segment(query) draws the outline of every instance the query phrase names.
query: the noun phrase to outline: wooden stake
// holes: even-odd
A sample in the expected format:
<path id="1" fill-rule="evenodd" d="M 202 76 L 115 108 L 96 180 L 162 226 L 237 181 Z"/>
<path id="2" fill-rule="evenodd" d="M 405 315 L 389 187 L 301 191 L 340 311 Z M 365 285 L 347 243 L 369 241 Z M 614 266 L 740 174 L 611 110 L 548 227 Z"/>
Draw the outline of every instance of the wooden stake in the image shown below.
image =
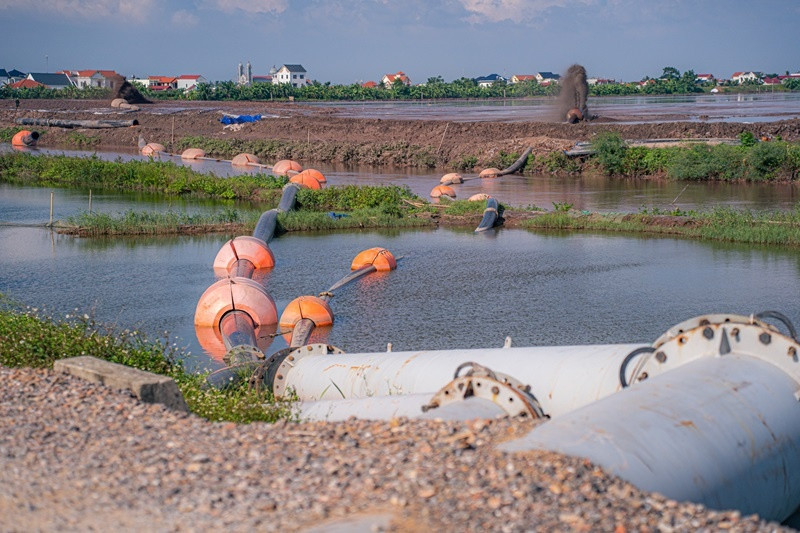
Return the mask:
<path id="1" fill-rule="evenodd" d="M 52 227 L 53 223 L 53 216 L 54 196 L 54 192 L 51 191 L 50 195 L 50 199 L 49 220 L 49 226 Z"/>
<path id="2" fill-rule="evenodd" d="M 89 193 L 89 206 L 88 210 L 90 214 L 92 211 L 92 191 L 90 188 Z"/>
<path id="3" fill-rule="evenodd" d="M 172 120 L 171 140 L 170 147 L 170 151 L 174 151 L 174 135 L 175 119 L 173 115 Z"/>

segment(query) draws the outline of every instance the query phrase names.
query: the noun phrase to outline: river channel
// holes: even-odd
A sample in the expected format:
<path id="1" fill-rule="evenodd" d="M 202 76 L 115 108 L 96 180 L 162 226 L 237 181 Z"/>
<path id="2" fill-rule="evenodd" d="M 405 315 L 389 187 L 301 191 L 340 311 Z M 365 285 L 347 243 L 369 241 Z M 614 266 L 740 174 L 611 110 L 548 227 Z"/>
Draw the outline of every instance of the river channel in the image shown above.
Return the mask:
<path id="1" fill-rule="evenodd" d="M 797 320 L 800 316 L 800 257 L 796 250 L 612 234 L 533 232 L 505 229 L 478 236 L 467 230 L 440 229 L 287 234 L 271 242 L 277 264 L 264 281 L 280 312 L 295 296 L 319 293 L 348 272 L 350 261 L 362 249 L 382 245 L 403 258 L 395 272 L 371 275 L 338 291 L 332 303 L 337 318 L 334 326 L 316 337 L 348 351 L 383 350 L 390 341 L 395 349 L 501 346 L 508 335 L 515 346 L 651 341 L 679 321 L 706 312 L 750 313 L 774 308 Z M 0 226 L 0 291 L 24 303 L 59 314 L 88 313 L 100 321 L 140 328 L 153 337 L 168 331 L 174 342 L 191 350 L 186 365 L 194 370 L 221 366 L 197 341 L 192 318 L 200 294 L 215 280 L 210 264 L 228 235 L 144 238 L 82 238 L 60 235 L 43 228 Z M 40 222 L 47 210 L 50 190 L 3 186 L 0 190 L 0 222 Z M 100 195 L 95 198 L 96 209 L 168 209 L 175 201 L 120 195 Z M 63 213 L 84 209 L 85 197 L 78 191 L 58 191 Z M 279 335 L 267 349 L 271 352 L 287 345 Z M 193 205 L 192 209 L 218 209 L 217 204 Z"/>
<path id="2" fill-rule="evenodd" d="M 749 209 L 795 209 L 800 201 L 800 189 L 797 183 L 789 182 L 776 184 L 764 183 L 687 182 L 638 179 L 611 179 L 598 175 L 566 176 L 538 175 L 530 176 L 510 175 L 494 180 L 470 180 L 453 187 L 461 200 L 477 193 L 491 194 L 504 204 L 522 207 L 534 205 L 546 209 L 553 209 L 553 203 L 570 203 L 575 209 L 596 212 L 636 212 L 643 208 L 675 209 L 705 211 L 721 206 Z M 392 184 L 406 186 L 415 194 L 426 199 L 432 188 L 438 184 L 443 173 L 422 169 L 408 169 L 346 165 L 326 163 L 306 163 L 305 168 L 315 168 L 323 172 L 331 185 L 385 185 Z M 212 173 L 221 176 L 258 172 L 257 169 L 233 167 L 227 162 L 203 161 L 184 161 L 179 158 L 163 155 L 160 159 L 189 167 L 199 172 Z M 36 149 L 32 153 L 87 157 L 94 156 L 107 160 L 147 160 L 136 152 L 85 151 L 62 149 Z M 96 203 L 98 209 L 118 210 L 115 204 Z M 176 207 L 191 205 L 180 199 L 172 200 Z M 0 144 L 0 153 L 11 149 L 9 144 Z M 58 190 L 57 195 L 74 196 L 71 192 Z M 55 203 L 57 209 L 63 204 L 60 200 Z M 88 191 L 81 191 L 82 196 L 88 195 Z"/>

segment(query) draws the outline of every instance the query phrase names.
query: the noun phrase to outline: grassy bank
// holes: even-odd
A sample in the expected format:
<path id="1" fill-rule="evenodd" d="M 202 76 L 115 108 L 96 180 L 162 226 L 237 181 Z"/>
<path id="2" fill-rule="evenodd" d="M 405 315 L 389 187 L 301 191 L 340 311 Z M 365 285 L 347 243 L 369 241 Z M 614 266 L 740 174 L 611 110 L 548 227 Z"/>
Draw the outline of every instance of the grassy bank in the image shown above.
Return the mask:
<path id="1" fill-rule="evenodd" d="M 78 187 L 109 191 L 140 191 L 172 195 L 193 195 L 210 198 L 247 200 L 276 203 L 280 196 L 282 186 L 287 183 L 287 179 L 262 174 L 242 175 L 223 178 L 210 174 L 203 174 L 171 162 L 149 161 L 105 161 L 95 157 L 82 158 L 78 157 L 39 155 L 15 152 L 0 155 L 0 182 L 30 186 L 53 187 Z"/>
<path id="2" fill-rule="evenodd" d="M 633 214 L 583 214 L 572 212 L 553 212 L 542 214 L 521 222 L 521 226 L 530 229 L 544 229 L 604 231 L 672 235 L 718 241 L 764 245 L 777 245 L 793 247 L 800 247 L 800 210 L 785 212 L 763 212 L 741 211 L 728 208 L 718 208 L 708 213 L 696 213 L 680 215 L 641 213 Z"/>
<path id="3" fill-rule="evenodd" d="M 800 144 L 775 140 L 760 142 L 749 133 L 740 134 L 740 145 L 735 146 L 724 144 L 713 145 L 703 144 L 661 148 L 629 147 L 619 134 L 605 131 L 595 136 L 591 143 L 595 155 L 583 163 L 583 167 L 594 165 L 597 169 L 610 176 L 638 177 L 647 176 L 665 176 L 670 179 L 682 180 L 763 181 L 796 179 L 800 170 Z"/>
<path id="4" fill-rule="evenodd" d="M 407 167 L 435 168 L 439 162 L 433 151 L 428 147 L 421 146 L 405 141 L 399 141 L 384 143 L 353 143 L 322 141 L 307 142 L 270 139 L 249 140 L 233 139 L 211 139 L 200 136 L 187 136 L 176 142 L 176 150 L 183 150 L 189 148 L 201 148 L 208 154 L 217 157 L 230 158 L 242 152 L 252 153 L 267 161 L 286 159 L 321 161 L 331 161 L 372 165 L 390 165 Z"/>
<path id="5" fill-rule="evenodd" d="M 11 367 L 52 367 L 54 361 L 61 358 L 88 355 L 170 377 L 175 380 L 192 412 L 208 420 L 241 422 L 270 421 L 292 417 L 291 403 L 274 400 L 270 392 L 249 389 L 247 385 L 222 391 L 204 387 L 204 376 L 186 373 L 180 361 L 185 354 L 167 340 L 149 340 L 142 332 L 107 328 L 96 323 L 87 315 L 67 315 L 63 318 L 51 318 L 34 309 L 23 309 L 4 300 L 0 310 L 0 365 Z"/>

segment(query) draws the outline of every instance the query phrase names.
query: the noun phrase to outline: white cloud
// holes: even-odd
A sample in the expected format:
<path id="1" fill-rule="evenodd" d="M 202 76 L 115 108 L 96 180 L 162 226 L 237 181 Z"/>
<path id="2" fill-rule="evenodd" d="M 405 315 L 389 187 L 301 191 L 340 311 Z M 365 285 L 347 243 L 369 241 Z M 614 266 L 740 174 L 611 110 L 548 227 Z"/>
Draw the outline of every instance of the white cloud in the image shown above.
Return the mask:
<path id="1" fill-rule="evenodd" d="M 285 11 L 288 6 L 287 0 L 212 0 L 207 3 L 209 6 L 229 13 L 237 11 L 243 11 L 247 13 L 260 14 L 279 14 Z"/>
<path id="2" fill-rule="evenodd" d="M 572 5 L 593 3 L 595 0 L 459 0 L 465 10 L 471 13 L 466 19 L 470 23 L 476 24 L 490 22 L 510 21 L 518 23 L 530 20 L 548 9 L 555 7 L 568 7 Z"/>
<path id="3" fill-rule="evenodd" d="M 188 27 L 193 27 L 197 25 L 199 21 L 198 17 L 194 14 L 186 10 L 179 10 L 174 12 L 171 18 L 172 23 L 177 26 Z"/>
<path id="4" fill-rule="evenodd" d="M 152 11 L 155 5 L 155 0 L 52 0 L 45 2 L 26 2 L 19 0 L 0 0 L 0 9 L 21 10 L 31 10 L 46 13 L 54 13 L 73 18 L 99 19 L 103 18 L 122 17 L 128 20 L 142 21 L 152 15 Z"/>

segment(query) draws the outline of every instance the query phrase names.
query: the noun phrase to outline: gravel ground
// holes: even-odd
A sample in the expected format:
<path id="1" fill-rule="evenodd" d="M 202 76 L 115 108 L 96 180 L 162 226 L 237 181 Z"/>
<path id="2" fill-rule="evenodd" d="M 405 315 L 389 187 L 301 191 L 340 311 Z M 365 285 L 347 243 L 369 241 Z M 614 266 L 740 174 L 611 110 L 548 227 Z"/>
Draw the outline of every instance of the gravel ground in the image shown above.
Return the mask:
<path id="1" fill-rule="evenodd" d="M 774 531 L 782 528 L 733 512 L 714 512 L 693 504 L 682 504 L 640 491 L 585 461 L 545 452 L 507 454 L 496 451 L 494 445 L 530 429 L 532 425 L 495 421 L 457 423 L 405 420 L 375 422 L 250 424 L 211 423 L 194 416 L 175 413 L 156 405 L 142 404 L 128 394 L 44 370 L 0 368 L 0 531 L 70 530 L 251 530 L 330 530 L 333 523 L 342 531 L 382 521 L 395 530 L 598 531 Z"/>

